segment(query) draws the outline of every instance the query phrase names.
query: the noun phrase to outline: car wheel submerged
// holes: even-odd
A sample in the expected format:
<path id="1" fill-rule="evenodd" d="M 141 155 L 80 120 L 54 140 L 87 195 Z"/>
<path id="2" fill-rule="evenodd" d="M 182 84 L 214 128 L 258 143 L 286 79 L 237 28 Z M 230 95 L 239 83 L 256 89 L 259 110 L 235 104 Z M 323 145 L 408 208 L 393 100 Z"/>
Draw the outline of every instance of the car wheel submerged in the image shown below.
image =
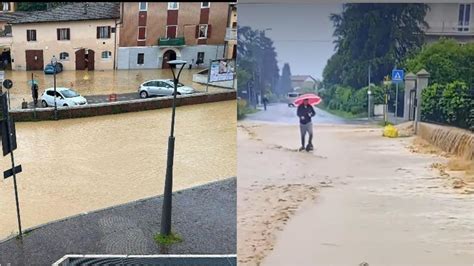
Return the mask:
<path id="1" fill-rule="evenodd" d="M 46 101 L 44 100 L 42 100 L 42 106 L 44 107 L 48 107 L 48 105 Z"/>
<path id="2" fill-rule="evenodd" d="M 141 91 L 140 94 L 140 98 L 147 98 L 148 97 L 148 93 L 145 91 Z"/>

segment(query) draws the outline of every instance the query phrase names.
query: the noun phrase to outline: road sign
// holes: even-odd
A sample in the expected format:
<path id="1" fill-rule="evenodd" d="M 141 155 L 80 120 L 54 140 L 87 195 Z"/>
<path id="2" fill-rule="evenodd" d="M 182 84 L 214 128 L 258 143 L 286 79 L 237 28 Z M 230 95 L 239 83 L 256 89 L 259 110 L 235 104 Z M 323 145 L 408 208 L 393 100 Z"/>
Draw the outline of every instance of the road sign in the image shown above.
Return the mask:
<path id="1" fill-rule="evenodd" d="M 12 88 L 13 82 L 9 79 L 7 79 L 3 81 L 3 86 L 7 89 L 8 89 Z"/>
<path id="2" fill-rule="evenodd" d="M 22 167 L 23 166 L 19 165 L 14 168 L 12 168 L 6 171 L 4 171 L 4 179 L 6 179 L 11 176 L 13 175 L 13 171 L 15 171 L 15 174 L 22 172 Z"/>
<path id="3" fill-rule="evenodd" d="M 404 70 L 394 69 L 392 72 L 392 81 L 395 82 L 402 82 L 404 78 Z"/>
<path id="4" fill-rule="evenodd" d="M 10 121 L 4 120 L 1 123 L 1 133 L 2 143 L 3 155 L 5 156 L 10 153 L 17 148 L 16 136 L 16 132 L 15 125 L 14 121 L 10 119 Z M 11 141 L 10 143 L 10 138 L 9 136 L 11 133 Z"/>

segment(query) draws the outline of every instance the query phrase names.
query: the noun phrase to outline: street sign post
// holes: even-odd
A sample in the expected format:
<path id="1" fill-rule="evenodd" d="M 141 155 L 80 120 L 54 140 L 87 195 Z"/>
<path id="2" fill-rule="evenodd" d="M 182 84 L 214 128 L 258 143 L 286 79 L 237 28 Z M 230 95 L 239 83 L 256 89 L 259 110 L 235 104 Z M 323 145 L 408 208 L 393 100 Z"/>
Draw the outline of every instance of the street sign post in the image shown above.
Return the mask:
<path id="1" fill-rule="evenodd" d="M 12 168 L 4 172 L 4 179 L 13 176 L 14 189 L 15 195 L 17 215 L 18 224 L 19 228 L 19 235 L 22 239 L 22 231 L 20 213 L 19 201 L 17 184 L 16 179 L 16 174 L 22 171 L 21 165 L 15 166 L 14 156 L 13 151 L 17 148 L 16 139 L 15 125 L 13 120 L 9 114 L 9 105 L 6 96 L 3 92 L 0 97 L 1 123 L 1 133 L 3 153 L 5 157 L 10 152 Z M 10 81 L 3 84 L 6 88 L 11 88 L 12 82 Z"/>
<path id="2" fill-rule="evenodd" d="M 395 123 L 397 123 L 398 115 L 398 84 L 404 81 L 404 70 L 398 69 L 394 69 L 392 72 L 392 81 L 395 82 L 396 86 L 395 106 Z"/>
<path id="3" fill-rule="evenodd" d="M 3 80 L 3 88 L 4 86 L 7 90 L 8 102 L 8 106 L 10 110 L 10 89 L 12 88 L 13 82 L 11 80 L 7 79 L 5 80 Z"/>

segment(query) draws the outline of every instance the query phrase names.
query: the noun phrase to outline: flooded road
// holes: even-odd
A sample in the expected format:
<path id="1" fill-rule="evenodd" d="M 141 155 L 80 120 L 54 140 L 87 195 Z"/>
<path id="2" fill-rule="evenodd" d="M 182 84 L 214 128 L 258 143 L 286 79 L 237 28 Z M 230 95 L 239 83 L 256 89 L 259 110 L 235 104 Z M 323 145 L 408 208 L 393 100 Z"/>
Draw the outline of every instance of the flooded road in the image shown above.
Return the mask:
<path id="1" fill-rule="evenodd" d="M 358 265 L 363 262 L 373 265 L 471 265 L 474 261 L 474 195 L 465 189 L 453 189 L 452 178 L 441 175 L 433 166 L 438 163 L 445 163 L 447 159 L 433 154 L 412 153 L 408 147 L 412 145 L 413 137 L 391 139 L 381 137 L 381 127 L 353 125 L 320 125 L 314 127 L 314 153 L 298 152 L 298 126 L 245 121 L 239 123 L 238 144 L 238 222 L 239 238 L 238 243 L 239 265 Z"/>
<path id="2" fill-rule="evenodd" d="M 166 165 L 167 143 L 169 133 L 171 109 L 157 110 L 77 119 L 24 123 L 16 123 L 18 149 L 15 152 L 15 161 L 23 166 L 23 172 L 18 175 L 19 195 L 22 213 L 23 229 L 65 217 L 143 198 L 162 194 Z M 176 140 L 174 170 L 174 191 L 230 177 L 236 176 L 236 107 L 235 100 L 217 103 L 178 107 L 176 114 Z M 17 231 L 16 213 L 12 178 L 0 181 L 0 240 Z M 0 160 L 2 169 L 11 168 L 9 156 Z M 161 210 L 161 206 L 157 206 L 157 211 Z"/>
<path id="3" fill-rule="evenodd" d="M 57 87 L 67 87 L 72 88 L 82 95 L 96 95 L 116 93 L 118 94 L 123 93 L 137 92 L 139 85 L 147 80 L 154 79 L 173 79 L 171 69 L 153 69 L 151 70 L 118 70 L 74 71 L 64 71 L 56 75 L 56 80 Z M 54 86 L 53 75 L 47 75 L 40 71 L 5 71 L 5 79 L 11 79 L 13 82 L 13 87 L 10 91 L 11 95 L 11 103 L 12 109 L 21 108 L 21 103 L 24 99 L 29 102 L 32 101 L 30 81 L 33 73 L 34 79 L 38 82 L 40 97 L 43 90 Z M 202 92 L 206 91 L 206 85 L 192 82 L 192 76 L 203 69 L 183 69 L 180 78 L 180 82 Z M 220 91 L 225 89 L 209 86 L 209 91 Z"/>

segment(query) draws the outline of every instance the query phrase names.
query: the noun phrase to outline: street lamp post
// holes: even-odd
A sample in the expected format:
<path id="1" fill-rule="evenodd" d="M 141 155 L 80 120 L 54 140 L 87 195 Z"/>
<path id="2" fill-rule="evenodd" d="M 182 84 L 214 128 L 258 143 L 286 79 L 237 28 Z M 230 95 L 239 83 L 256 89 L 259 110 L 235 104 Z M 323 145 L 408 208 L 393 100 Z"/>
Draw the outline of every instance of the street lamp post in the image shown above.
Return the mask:
<path id="1" fill-rule="evenodd" d="M 52 65 L 54 70 L 53 73 L 53 77 L 54 95 L 54 116 L 55 120 L 58 120 L 57 108 L 57 104 L 56 97 L 57 99 L 56 82 L 56 70 L 57 60 L 54 54 L 51 60 L 51 65 Z"/>
<path id="2" fill-rule="evenodd" d="M 179 79 L 180 74 L 187 62 L 182 60 L 173 60 L 167 62 L 171 66 L 171 70 L 173 75 L 174 88 L 172 110 L 171 128 L 170 135 L 168 140 L 168 144 L 167 163 L 165 184 L 163 202 L 162 212 L 161 229 L 160 233 L 167 236 L 170 234 L 171 230 L 172 197 L 173 173 L 174 146 L 175 141 L 174 132 L 175 118 L 176 100 L 177 90 Z M 174 68 L 181 66 L 176 77 Z"/>

